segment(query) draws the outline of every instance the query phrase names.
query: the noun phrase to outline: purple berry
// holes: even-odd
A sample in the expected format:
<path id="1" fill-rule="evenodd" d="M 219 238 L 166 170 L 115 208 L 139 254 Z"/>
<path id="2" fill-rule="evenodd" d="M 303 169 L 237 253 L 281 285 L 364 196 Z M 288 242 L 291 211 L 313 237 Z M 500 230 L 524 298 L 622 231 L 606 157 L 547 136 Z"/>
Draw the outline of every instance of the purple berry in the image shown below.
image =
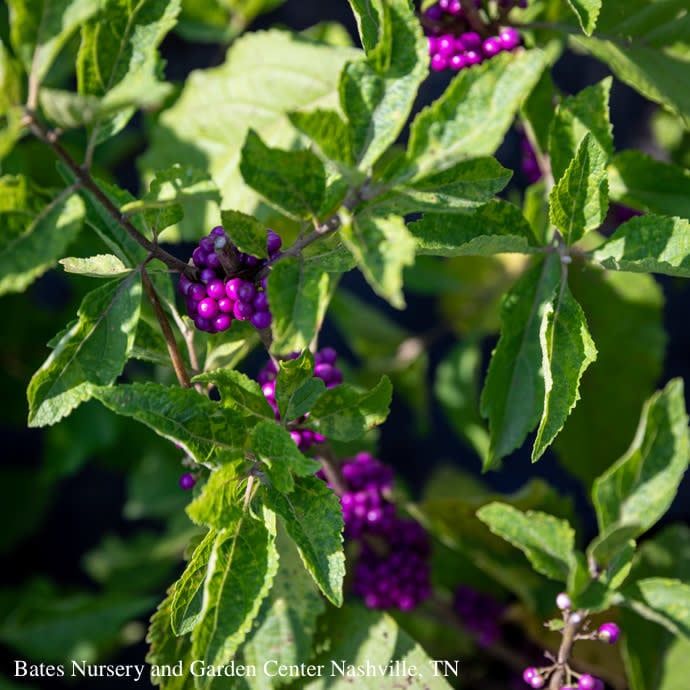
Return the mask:
<path id="1" fill-rule="evenodd" d="M 199 243 L 199 246 L 204 253 L 208 254 L 214 250 L 214 240 L 208 236 L 201 239 Z"/>
<path id="2" fill-rule="evenodd" d="M 482 42 L 481 38 L 479 34 L 475 32 L 467 32 L 460 35 L 460 39 L 465 49 L 470 50 L 479 48 L 481 46 Z"/>
<path id="3" fill-rule="evenodd" d="M 198 268 L 205 268 L 208 255 L 200 246 L 194 249 L 192 256 L 192 260 Z"/>
<path id="4" fill-rule="evenodd" d="M 438 38 L 434 36 L 427 36 L 428 43 L 428 47 L 429 55 L 432 56 L 438 52 Z"/>
<path id="5" fill-rule="evenodd" d="M 246 255 L 245 258 L 245 264 L 249 267 L 254 267 L 258 265 L 260 260 L 256 257 L 250 255 Z"/>
<path id="6" fill-rule="evenodd" d="M 223 297 L 217 300 L 217 302 L 219 311 L 226 314 L 231 314 L 233 311 L 234 301 L 227 297 Z"/>
<path id="7" fill-rule="evenodd" d="M 444 70 L 448 67 L 448 62 L 446 57 L 439 53 L 437 53 L 432 56 L 430 63 L 431 68 L 433 71 L 440 72 Z"/>
<path id="8" fill-rule="evenodd" d="M 221 332 L 225 331 L 230 327 L 232 323 L 232 319 L 230 315 L 224 313 L 219 315 L 214 319 L 213 324 L 216 331 Z"/>
<path id="9" fill-rule="evenodd" d="M 570 610 L 572 607 L 572 603 L 570 597 L 565 592 L 561 592 L 556 598 L 556 603 L 557 607 L 561 610 Z"/>
<path id="10" fill-rule="evenodd" d="M 329 383 L 334 373 L 333 365 L 326 363 L 319 363 L 314 368 L 314 376 L 321 379 L 326 383 Z"/>
<path id="11" fill-rule="evenodd" d="M 197 302 L 205 297 L 206 297 L 206 290 L 204 286 L 198 283 L 195 283 L 189 288 L 188 293 L 188 297 Z"/>
<path id="12" fill-rule="evenodd" d="M 221 226 L 217 226 L 212 229 L 212 230 L 210 234 L 215 237 L 221 237 L 225 236 L 225 231 L 223 227 Z"/>
<path id="13" fill-rule="evenodd" d="M 214 299 L 210 298 L 205 298 L 200 301 L 198 305 L 198 312 L 201 316 L 205 318 L 210 319 L 214 318 L 218 313 L 218 304 Z"/>
<path id="14" fill-rule="evenodd" d="M 274 381 L 266 382 L 262 387 L 262 393 L 267 399 L 271 399 L 275 398 L 275 392 L 276 386 Z"/>
<path id="15" fill-rule="evenodd" d="M 256 290 L 253 284 L 245 281 L 242 285 L 238 287 L 237 292 L 238 299 L 243 302 L 248 303 L 252 302 L 256 294 Z"/>
<path id="16" fill-rule="evenodd" d="M 281 249 L 282 245 L 282 240 L 280 236 L 272 230 L 268 230 L 267 239 L 267 251 L 270 256 L 275 255 Z"/>
<path id="17" fill-rule="evenodd" d="M 225 286 L 226 295 L 233 300 L 238 300 L 238 290 L 245 282 L 238 278 L 233 278 L 226 281 Z"/>
<path id="18" fill-rule="evenodd" d="M 216 279 L 217 275 L 215 270 L 210 268 L 204 268 L 200 273 L 200 278 L 202 283 L 206 284 L 210 282 L 215 279 Z"/>
<path id="19" fill-rule="evenodd" d="M 536 676 L 538 676 L 539 672 L 537 668 L 533 667 L 529 667 L 524 669 L 522 676 L 525 683 L 530 684 L 532 679 Z"/>
<path id="20" fill-rule="evenodd" d="M 225 286 L 222 280 L 218 279 L 214 279 L 207 284 L 206 291 L 208 296 L 212 298 L 217 300 L 225 297 Z"/>
<path id="21" fill-rule="evenodd" d="M 513 27 L 504 27 L 499 34 L 499 39 L 504 50 L 509 51 L 513 50 L 520 44 L 521 40 L 519 32 Z"/>
<path id="22" fill-rule="evenodd" d="M 329 364 L 335 364 L 337 357 L 337 353 L 335 349 L 330 347 L 325 347 L 316 353 L 316 357 L 317 361 Z"/>
<path id="23" fill-rule="evenodd" d="M 601 681 L 597 678 L 588 674 L 584 674 L 579 678 L 578 685 L 578 690 L 598 690 L 602 686 Z"/>
<path id="24" fill-rule="evenodd" d="M 198 330 L 210 332 L 212 328 L 212 323 L 209 319 L 199 315 L 194 318 L 195 325 Z"/>
<path id="25" fill-rule="evenodd" d="M 499 37 L 488 37 L 482 44 L 482 53 L 488 58 L 493 57 L 499 53 L 503 50 L 503 45 Z"/>
<path id="26" fill-rule="evenodd" d="M 253 316 L 254 312 L 252 305 L 240 301 L 236 301 L 233 307 L 233 314 L 236 319 L 242 321 L 249 320 Z"/>
<path id="27" fill-rule="evenodd" d="M 619 639 L 621 631 L 618 625 L 612 622 L 607 622 L 598 627 L 598 635 L 599 639 L 609 644 L 615 644 Z"/>
<path id="28" fill-rule="evenodd" d="M 529 683 L 532 688 L 539 689 L 544 687 L 545 681 L 544 677 L 540 675 L 535 675 Z"/>
<path id="29" fill-rule="evenodd" d="M 179 483 L 180 488 L 184 490 L 191 490 L 195 486 L 196 482 L 196 478 L 190 473 L 185 473 L 180 476 Z"/>
<path id="30" fill-rule="evenodd" d="M 213 269 L 217 271 L 221 266 L 220 260 L 215 252 L 208 253 L 207 262 L 207 267 Z"/>
<path id="31" fill-rule="evenodd" d="M 178 291 L 184 296 L 186 296 L 193 283 L 191 280 L 184 275 L 181 275 L 178 284 Z"/>
<path id="32" fill-rule="evenodd" d="M 271 325 L 272 321 L 272 317 L 270 311 L 257 311 L 251 316 L 250 320 L 253 326 L 259 330 L 267 328 Z"/>
<path id="33" fill-rule="evenodd" d="M 437 54 L 449 58 L 453 53 L 455 49 L 455 39 L 453 35 L 449 34 L 446 34 L 439 37 L 437 41 Z"/>
<path id="34" fill-rule="evenodd" d="M 425 10 L 425 17 L 432 21 L 439 21 L 442 17 L 443 12 L 441 8 L 437 4 L 431 6 Z"/>
<path id="35" fill-rule="evenodd" d="M 456 54 L 451 57 L 449 63 L 449 67 L 454 71 L 459 71 L 468 65 L 465 56 L 462 54 Z"/>
<path id="36" fill-rule="evenodd" d="M 267 296 L 265 292 L 258 292 L 253 301 L 253 305 L 256 311 L 264 311 L 268 310 L 269 305 Z"/>
<path id="37" fill-rule="evenodd" d="M 447 12 L 452 16 L 456 16 L 462 14 L 463 10 L 462 11 L 462 6 L 460 0 L 451 0 L 448 6 Z"/>
<path id="38" fill-rule="evenodd" d="M 466 51 L 464 55 L 467 66 L 471 66 L 479 64 L 483 61 L 483 57 L 480 53 L 473 49 Z"/>

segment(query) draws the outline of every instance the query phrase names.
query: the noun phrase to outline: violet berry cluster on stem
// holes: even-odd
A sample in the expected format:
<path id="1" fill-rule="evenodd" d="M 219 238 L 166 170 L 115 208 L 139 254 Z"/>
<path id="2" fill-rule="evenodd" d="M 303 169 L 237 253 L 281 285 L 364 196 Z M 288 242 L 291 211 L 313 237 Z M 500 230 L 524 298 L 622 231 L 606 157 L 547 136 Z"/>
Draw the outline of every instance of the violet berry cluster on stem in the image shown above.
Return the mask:
<path id="1" fill-rule="evenodd" d="M 328 388 L 333 388 L 343 382 L 343 374 L 337 366 L 337 353 L 333 348 L 327 347 L 315 352 L 314 359 L 314 377 L 322 379 Z M 281 419 L 276 398 L 276 382 L 278 371 L 276 364 L 271 360 L 263 368 L 257 377 L 264 396 L 274 411 L 276 419 Z M 290 429 L 290 434 L 300 451 L 305 451 L 315 444 L 325 443 L 325 437 L 321 434 L 303 426 L 306 416 L 300 420 L 297 420 Z M 290 357 L 295 358 L 299 355 L 295 353 Z"/>
<path id="2" fill-rule="evenodd" d="M 428 38 L 431 70 L 439 72 L 449 69 L 456 72 L 474 66 L 494 57 L 500 53 L 516 49 L 521 43 L 521 35 L 514 27 L 506 26 L 497 31 L 495 35 L 482 36 L 474 30 L 468 21 L 460 0 L 440 0 L 435 4 L 429 7 L 423 12 L 422 21 Z M 514 2 L 500 3 L 507 10 L 513 6 Z M 472 0 L 479 11 L 481 0 Z"/>
<path id="3" fill-rule="evenodd" d="M 412 610 L 431 594 L 429 555 L 430 543 L 427 533 L 416 521 L 399 517 L 395 505 L 386 498 L 393 486 L 393 471 L 370 453 L 361 452 L 344 461 L 341 471 L 346 490 L 340 497 L 345 525 L 345 536 L 348 541 L 357 543 L 358 551 L 353 577 L 353 591 L 363 599 L 365 605 L 372 609 L 398 609 L 404 611 Z"/>
<path id="4" fill-rule="evenodd" d="M 223 227 L 217 225 L 206 237 L 202 238 L 192 254 L 192 261 L 199 271 L 199 280 L 195 281 L 182 274 L 178 287 L 186 302 L 187 311 L 197 329 L 210 333 L 223 332 L 230 328 L 234 320 L 248 321 L 259 330 L 268 328 L 272 321 L 266 290 L 266 278 L 256 285 L 254 278 L 266 262 L 254 256 L 240 252 L 232 244 Z M 269 229 L 267 236 L 267 249 L 270 260 L 279 253 L 282 243 L 280 236 Z"/>

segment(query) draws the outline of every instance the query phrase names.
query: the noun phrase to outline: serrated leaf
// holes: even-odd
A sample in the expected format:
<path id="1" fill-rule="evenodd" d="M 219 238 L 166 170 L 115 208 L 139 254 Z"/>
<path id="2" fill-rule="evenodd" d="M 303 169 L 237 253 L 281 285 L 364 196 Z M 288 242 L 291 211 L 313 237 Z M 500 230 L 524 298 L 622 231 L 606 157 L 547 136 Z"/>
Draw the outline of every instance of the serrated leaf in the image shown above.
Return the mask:
<path id="1" fill-rule="evenodd" d="M 579 386 L 583 373 L 596 360 L 597 350 L 589 330 L 584 312 L 570 291 L 567 282 L 563 282 L 554 299 L 546 304 L 541 316 L 540 340 L 542 355 L 542 368 L 544 379 L 544 400 L 542 416 L 532 451 L 532 461 L 538 460 L 561 430 L 580 397 Z"/>
<path id="2" fill-rule="evenodd" d="M 322 155 L 327 159 L 347 165 L 352 164 L 352 154 L 350 145 L 348 125 L 336 111 L 318 109 L 307 112 L 295 112 L 289 114 L 289 120 L 294 127 L 316 144 Z"/>
<path id="3" fill-rule="evenodd" d="M 325 384 L 321 379 L 314 377 L 314 358 L 307 349 L 300 357 L 279 362 L 279 370 L 276 382 L 276 399 L 281 417 L 284 421 L 291 421 L 300 417 L 309 412 L 318 399 L 326 389 Z"/>
<path id="4" fill-rule="evenodd" d="M 654 391 L 662 371 L 666 338 L 663 328 L 663 292 L 650 275 L 610 272 L 592 267 L 569 271 L 569 287 L 586 312 L 588 324 L 598 349 L 597 361 L 585 372 L 580 387 L 582 397 L 554 443 L 559 459 L 571 474 L 583 481 L 587 488 L 618 457 L 627 449 L 638 423 L 640 410 L 645 401 Z M 625 389 L 626 395 L 618 394 Z"/>
<path id="5" fill-rule="evenodd" d="M 99 108 L 106 112 L 110 110 L 123 110 L 114 116 L 95 117 L 91 124 L 90 141 L 98 143 L 119 132 L 129 121 L 137 104 L 149 105 L 162 101 L 172 87 L 158 80 L 161 62 L 157 49 L 164 37 L 174 27 L 180 8 L 180 0 L 141 0 L 134 4 L 127 0 L 106 0 L 97 15 L 83 26 L 81 43 L 77 61 L 77 80 L 79 95 L 98 96 L 101 100 Z"/>
<path id="6" fill-rule="evenodd" d="M 349 122 L 350 148 L 359 170 L 368 171 L 396 140 L 403 128 L 414 103 L 419 86 L 427 74 L 428 46 L 410 0 L 388 0 L 384 2 L 351 2 L 359 23 L 366 59 L 347 64 L 341 76 L 339 89 L 341 106 Z"/>
<path id="7" fill-rule="evenodd" d="M 353 216 L 352 222 L 342 228 L 339 234 L 343 242 L 357 262 L 359 268 L 374 291 L 396 308 L 401 309 L 406 305 L 402 291 L 403 281 L 403 269 L 413 264 L 415 253 L 414 241 L 407 228 L 402 216 L 394 215 L 379 215 L 375 212 Z"/>
<path id="8" fill-rule="evenodd" d="M 422 178 L 431 172 L 444 170 L 467 158 L 492 155 L 501 143 L 520 106 L 537 82 L 545 65 L 543 55 L 538 49 L 510 54 L 504 53 L 476 68 L 464 70 L 456 77 L 440 99 L 420 113 L 413 123 L 408 147 L 409 175 Z"/>
<path id="9" fill-rule="evenodd" d="M 674 628 L 677 634 L 690 640 L 690 586 L 677 580 L 666 578 L 651 578 L 638 581 L 637 586 L 643 598 L 645 604 L 651 608 L 654 612 L 663 617 L 670 628 Z"/>
<path id="10" fill-rule="evenodd" d="M 569 4 L 576 15 L 582 29 L 586 35 L 590 36 L 595 29 L 597 21 L 602 5 L 602 0 L 568 0 Z"/>
<path id="11" fill-rule="evenodd" d="M 318 331 L 323 321 L 334 284 L 334 277 L 322 269 L 316 261 L 310 262 L 295 258 L 287 258 L 278 262 L 272 267 L 268 282 L 268 294 L 273 320 L 272 330 L 273 336 L 272 351 L 279 354 L 285 354 L 306 349 Z"/>
<path id="12" fill-rule="evenodd" d="M 214 530 L 221 530 L 231 525 L 241 517 L 242 500 L 246 484 L 246 473 L 242 473 L 242 456 L 238 453 L 237 459 L 221 466 L 211 472 L 201 491 L 187 507 L 186 511 L 191 520 L 198 525 L 204 525 Z"/>
<path id="13" fill-rule="evenodd" d="M 467 213 L 476 207 L 488 202 L 507 185 L 512 176 L 512 172 L 504 168 L 493 158 L 486 157 L 463 161 L 439 173 L 433 173 L 413 181 L 393 186 L 391 190 L 377 197 L 375 201 L 376 206 L 384 206 L 399 214 L 425 212 L 450 213 Z"/>
<path id="14" fill-rule="evenodd" d="M 201 618 L 203 599 L 203 589 L 211 555 L 217 536 L 217 530 L 211 529 L 196 547 L 183 573 L 172 589 L 170 607 L 170 623 L 172 631 L 177 636 L 184 635 L 192 631 Z"/>
<path id="15" fill-rule="evenodd" d="M 239 250 L 259 258 L 267 258 L 267 230 L 264 225 L 253 217 L 238 211 L 228 210 L 222 210 L 221 217 L 223 227 L 228 235 Z"/>
<path id="16" fill-rule="evenodd" d="M 549 202 L 550 206 L 549 213 L 551 222 L 561 231 L 567 244 L 574 244 L 586 233 L 599 227 L 605 219 L 608 207 L 607 155 L 591 134 L 587 134 L 580 142 L 575 156 L 550 193 Z"/>
<path id="17" fill-rule="evenodd" d="M 543 411 L 544 381 L 540 370 L 542 358 L 539 336 L 541 322 L 540 315 L 544 307 L 550 300 L 560 280 L 560 269 L 558 257 L 550 256 L 526 273 L 515 285 L 505 298 L 501 312 L 501 336 L 493 353 L 481 398 L 481 413 L 489 422 L 491 440 L 490 451 L 485 468 L 493 467 L 504 457 L 521 445 L 530 431 L 537 425 Z"/>
<path id="18" fill-rule="evenodd" d="M 592 494 L 601 533 L 614 525 L 624 526 L 635 525 L 640 535 L 654 525 L 670 507 L 690 460 L 690 444 L 688 438 L 688 421 L 684 402 L 682 381 L 677 379 L 670 382 L 664 390 L 654 395 L 645 405 L 635 437 L 628 451 L 594 483 Z"/>
<path id="19" fill-rule="evenodd" d="M 320 464 L 316 461 L 303 455 L 298 449 L 290 434 L 276 422 L 262 421 L 253 429 L 249 442 L 251 450 L 257 458 L 266 465 L 266 474 L 276 490 L 282 493 L 292 492 L 294 487 L 293 473 L 299 477 L 312 475 L 320 468 Z"/>
<path id="20" fill-rule="evenodd" d="M 308 420 L 310 426 L 329 438 L 341 441 L 351 441 L 361 438 L 370 429 L 384 422 L 388 415 L 392 394 L 392 387 L 388 378 L 384 375 L 377 385 L 369 391 L 363 391 L 347 384 L 342 384 L 326 390 L 314 406 Z"/>
<path id="21" fill-rule="evenodd" d="M 52 64 L 65 44 L 77 30 L 98 8 L 98 3 L 91 0 L 8 0 L 11 42 L 27 73 L 32 73 L 39 84 L 47 74 Z"/>
<path id="22" fill-rule="evenodd" d="M 99 254 L 88 258 L 68 257 L 60 260 L 59 262 L 63 267 L 66 272 L 92 277 L 104 278 L 111 277 L 117 277 L 130 273 L 132 269 L 126 267 L 117 256 L 110 254 Z"/>
<path id="23" fill-rule="evenodd" d="M 336 606 L 342 605 L 342 589 L 345 572 L 345 558 L 343 548 L 343 526 L 342 509 L 338 498 L 327 486 L 324 481 L 315 477 L 304 477 L 295 481 L 294 490 L 287 496 L 270 489 L 266 491 L 266 505 L 281 517 L 288 533 L 297 547 L 305 567 L 326 597 Z"/>
<path id="24" fill-rule="evenodd" d="M 325 195 L 326 180 L 325 171 L 322 163 L 314 153 L 308 150 L 286 151 L 268 147 L 254 130 L 250 129 L 241 153 L 240 171 L 246 184 L 250 186 L 272 206 L 288 216 L 296 219 L 317 218 Z"/>
<path id="25" fill-rule="evenodd" d="M 633 272 L 642 272 L 659 273 L 681 277 L 690 277 L 690 221 L 680 218 L 672 218 L 648 214 L 633 218 L 619 227 L 605 243 L 593 253 L 593 260 L 608 269 Z"/>
<path id="26" fill-rule="evenodd" d="M 54 424 L 93 395 L 93 386 L 110 386 L 121 373 L 133 344 L 141 307 L 141 286 L 140 273 L 135 273 L 121 281 L 110 281 L 85 296 L 78 310 L 78 319 L 70 329 L 65 332 L 42 367 L 35 373 L 27 389 L 29 405 L 29 426 L 44 426 Z"/>
<path id="27" fill-rule="evenodd" d="M 337 84 L 341 69 L 347 60 L 356 58 L 360 53 L 353 49 L 320 45 L 288 32 L 273 30 L 247 34 L 232 44 L 224 64 L 217 68 L 194 72 L 186 82 L 181 95 L 174 105 L 163 113 L 152 133 L 152 144 L 140 164 L 147 172 L 182 161 L 207 170 L 221 190 L 223 207 L 254 214 L 259 204 L 259 196 L 244 183 L 238 168 L 241 150 L 250 126 L 272 147 L 291 148 L 300 136 L 287 119 L 287 113 L 317 108 L 332 109 L 337 105 Z M 198 227 L 217 223 L 217 211 L 208 205 L 204 216 L 183 223 L 183 233 L 190 238 L 198 238 Z M 275 79 L 278 64 L 279 78 Z M 209 119 L 210 111 L 216 115 Z"/>
<path id="28" fill-rule="evenodd" d="M 434 664 L 422 647 L 401 628 L 392 617 L 383 612 L 372 611 L 355 604 L 349 604 L 340 609 L 332 609 L 322 621 L 317 634 L 319 639 L 328 641 L 323 650 L 313 662 L 317 664 L 323 664 L 326 669 L 331 669 L 334 661 L 338 663 L 334 677 L 329 674 L 310 680 L 299 681 L 304 690 L 349 690 L 352 686 L 352 675 L 338 673 L 338 668 L 348 669 L 368 663 L 385 669 L 390 664 L 401 671 L 397 674 L 362 675 L 357 677 L 357 690 L 398 690 L 401 686 L 409 690 L 450 690 L 449 682 L 442 674 L 440 664 L 438 676 L 434 671 Z M 417 671 L 416 675 L 409 672 L 413 665 Z"/>
<path id="29" fill-rule="evenodd" d="M 542 512 L 534 511 L 522 512 L 509 505 L 495 502 L 481 508 L 477 513 L 477 517 L 489 527 L 493 532 L 524 552 L 536 570 L 552 579 L 565 581 L 574 565 L 575 559 L 575 533 L 569 523 Z"/>
<path id="30" fill-rule="evenodd" d="M 477 345 L 472 343 L 464 343 L 454 347 L 439 365 L 437 370 L 434 391 L 448 420 L 461 437 L 465 439 L 475 450 L 484 463 L 489 452 L 489 434 L 479 412 L 479 380 L 481 361 L 481 352 Z"/>
<path id="31" fill-rule="evenodd" d="M 615 155 L 609 167 L 609 177 L 610 195 L 613 200 L 638 210 L 657 214 L 682 217 L 690 220 L 690 171 L 678 166 L 656 160 L 640 151 L 628 150 Z"/>
<path id="32" fill-rule="evenodd" d="M 219 370 L 208 371 L 193 378 L 194 382 L 209 383 L 216 386 L 221 396 L 222 404 L 245 414 L 255 416 L 261 419 L 274 419 L 273 411 L 262 392 L 259 384 L 241 372 L 230 369 L 217 369 Z"/>
<path id="33" fill-rule="evenodd" d="M 609 118 L 609 101 L 612 79 L 608 77 L 597 84 L 586 88 L 574 95 L 564 99 L 557 110 L 549 131 L 548 150 L 554 180 L 559 180 L 577 153 L 579 145 L 586 134 L 590 133 L 609 158 L 613 155 L 613 137 L 612 128 Z"/>
<path id="34" fill-rule="evenodd" d="M 410 223 L 408 227 L 416 243 L 416 253 L 443 256 L 491 255 L 499 253 L 530 253 L 536 250 L 536 244 L 532 230 L 518 208 L 510 203 L 500 200 L 495 200 L 469 213 L 455 215 L 436 213 L 427 213 L 421 220 Z"/>
<path id="35" fill-rule="evenodd" d="M 83 223 L 84 207 L 80 198 L 72 193 L 62 192 L 50 200 L 30 183 L 24 176 L 7 176 L 0 177 L 0 277 L 0 294 L 22 291 L 53 266 L 80 232 Z"/>
<path id="36" fill-rule="evenodd" d="M 203 660 L 205 665 L 223 665 L 229 662 L 249 632 L 264 599 L 268 594 L 278 566 L 278 554 L 275 544 L 275 521 L 268 513 L 262 522 L 246 514 L 232 526 L 219 532 L 211 556 L 211 561 L 204 587 L 202 616 L 192 633 L 192 647 L 194 658 Z M 196 687 L 207 688 L 213 681 L 213 677 L 205 676 L 195 678 Z"/>
<path id="37" fill-rule="evenodd" d="M 246 438 L 253 423 L 252 419 L 210 400 L 193 389 L 163 386 L 155 383 L 136 383 L 108 388 L 94 388 L 91 394 L 114 412 L 134 419 L 150 427 L 158 434 L 179 445 L 199 463 L 211 463 L 217 455 L 228 454 L 235 456 L 243 451 Z"/>

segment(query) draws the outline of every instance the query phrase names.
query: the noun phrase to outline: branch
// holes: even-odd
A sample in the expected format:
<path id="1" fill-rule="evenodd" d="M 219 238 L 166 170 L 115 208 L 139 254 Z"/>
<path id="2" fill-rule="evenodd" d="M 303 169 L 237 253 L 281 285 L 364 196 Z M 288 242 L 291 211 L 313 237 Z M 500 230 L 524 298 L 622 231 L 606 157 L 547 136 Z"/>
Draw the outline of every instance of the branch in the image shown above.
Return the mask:
<path id="1" fill-rule="evenodd" d="M 175 271 L 193 276 L 195 269 L 191 266 L 170 254 L 145 237 L 117 207 L 101 189 L 87 170 L 78 164 L 60 143 L 57 131 L 45 129 L 30 111 L 26 115 L 24 121 L 34 135 L 50 147 L 58 158 L 67 166 L 83 188 L 89 191 L 114 220 L 139 244 L 153 256 Z"/>
<path id="2" fill-rule="evenodd" d="M 568 664 L 577 635 L 580 626 L 583 620 L 583 615 L 579 612 L 574 612 L 569 616 L 562 634 L 562 639 L 558 654 L 556 661 L 556 668 L 551 677 L 549 685 L 549 690 L 561 690 L 564 683 L 564 676 L 568 668 Z"/>
<path id="3" fill-rule="evenodd" d="M 185 388 L 190 388 L 192 384 L 188 375 L 175 338 L 164 310 L 148 274 L 144 266 L 141 270 L 143 286 L 152 305 L 163 334 L 174 371 L 181 386 Z"/>

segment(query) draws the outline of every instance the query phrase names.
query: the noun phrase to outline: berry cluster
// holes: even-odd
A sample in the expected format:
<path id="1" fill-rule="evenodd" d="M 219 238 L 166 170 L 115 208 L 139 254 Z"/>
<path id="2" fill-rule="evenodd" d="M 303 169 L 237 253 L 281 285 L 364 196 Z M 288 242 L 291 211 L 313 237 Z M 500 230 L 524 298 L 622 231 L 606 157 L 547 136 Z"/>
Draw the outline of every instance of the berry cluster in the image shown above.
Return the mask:
<path id="1" fill-rule="evenodd" d="M 428 597 L 431 591 L 429 566 L 430 544 L 427 534 L 417 522 L 397 517 L 395 505 L 385 498 L 393 486 L 393 471 L 366 451 L 345 460 L 342 469 L 342 476 L 347 488 L 341 497 L 346 537 L 359 543 L 359 554 L 354 572 L 353 589 L 361 597 L 368 608 L 377 609 L 397 608 L 404 611 L 411 610 Z"/>
<path id="2" fill-rule="evenodd" d="M 327 347 L 315 353 L 314 358 L 315 363 L 314 370 L 314 377 L 322 379 L 329 389 L 343 382 L 343 375 L 336 365 L 337 353 L 333 348 Z M 281 419 L 276 398 L 276 380 L 279 369 L 271 359 L 263 368 L 257 377 L 262 389 L 264 396 L 274 411 L 276 419 Z M 326 440 L 323 435 L 301 426 L 306 418 L 297 421 L 295 427 L 289 431 L 300 451 L 305 451 L 313 445 L 322 443 Z M 295 353 L 290 357 L 295 358 L 299 355 Z"/>
<path id="3" fill-rule="evenodd" d="M 239 321 L 249 321 L 259 330 L 270 327 L 272 319 L 267 298 L 265 278 L 257 288 L 253 279 L 265 263 L 256 257 L 240 252 L 232 245 L 222 226 L 218 226 L 202 239 L 192 253 L 192 261 L 199 271 L 199 282 L 182 275 L 179 281 L 179 291 L 185 298 L 188 313 L 199 330 L 214 333 L 226 331 L 235 319 Z M 277 234 L 269 229 L 267 239 L 267 248 L 270 259 L 275 257 L 280 250 L 282 242 Z"/>
<path id="4" fill-rule="evenodd" d="M 425 10 L 423 14 L 423 22 L 428 38 L 431 69 L 435 71 L 450 69 L 456 72 L 473 66 L 493 57 L 502 52 L 515 50 L 521 43 L 520 33 L 514 27 L 504 27 L 495 35 L 483 38 L 469 26 L 460 0 L 441 0 Z M 515 2 L 502 3 L 508 10 Z M 477 7 L 481 6 L 480 0 L 474 0 Z"/>
<path id="5" fill-rule="evenodd" d="M 606 622 L 602 624 L 593 632 L 587 632 L 588 623 L 581 612 L 572 612 L 572 603 L 570 597 L 565 593 L 560 593 L 556 599 L 556 605 L 563 613 L 565 623 L 577 626 L 577 630 L 583 630 L 577 633 L 574 640 L 597 640 L 609 644 L 615 644 L 619 639 L 621 631 L 618 625 L 612 622 Z M 577 674 L 566 664 L 565 669 L 569 684 L 560 686 L 560 690 L 604 690 L 604 684 L 602 680 L 589 674 Z M 535 689 L 543 688 L 557 666 L 553 665 L 541 669 L 533 667 L 526 668 L 523 673 L 523 679 L 527 685 Z M 578 685 L 572 685 L 575 681 Z"/>
<path id="6" fill-rule="evenodd" d="M 501 627 L 500 622 L 505 606 L 489 595 L 467 586 L 463 585 L 456 589 L 453 605 L 454 610 L 468 632 L 474 636 L 480 646 L 487 647 L 497 642 L 501 636 Z"/>

